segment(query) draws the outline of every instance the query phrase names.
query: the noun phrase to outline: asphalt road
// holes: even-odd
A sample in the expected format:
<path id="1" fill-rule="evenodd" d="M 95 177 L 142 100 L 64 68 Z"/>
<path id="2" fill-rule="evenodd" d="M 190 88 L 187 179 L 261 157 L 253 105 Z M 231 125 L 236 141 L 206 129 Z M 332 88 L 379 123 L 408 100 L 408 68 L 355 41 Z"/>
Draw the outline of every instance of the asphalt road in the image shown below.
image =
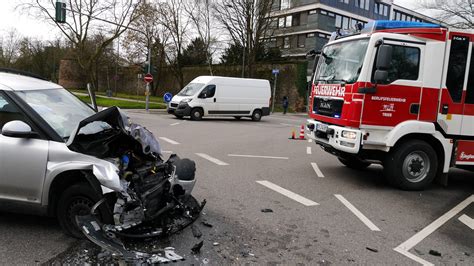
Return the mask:
<path id="1" fill-rule="evenodd" d="M 435 185 L 422 192 L 405 192 L 391 187 L 382 179 L 382 167 L 374 165 L 362 172 L 346 168 L 335 158 L 306 140 L 289 140 L 291 130 L 298 130 L 306 120 L 305 116 L 277 115 L 263 118 L 262 122 L 228 119 L 207 119 L 200 121 L 179 120 L 168 114 L 128 111 L 132 120 L 147 127 L 159 138 L 166 157 L 172 152 L 196 161 L 198 181 L 193 194 L 198 200 L 208 199 L 202 216 L 195 224 L 203 233 L 201 239 L 194 238 L 189 228 L 170 238 L 150 245 L 174 246 L 178 254 L 185 256 L 187 264 L 272 263 L 291 264 L 386 264 L 417 265 L 421 263 L 474 265 L 474 174 L 459 170 L 453 170 L 448 188 Z M 99 251 L 93 244 L 65 237 L 54 220 L 29 216 L 0 213 L 0 264 L 74 262 L 77 257 L 92 257 Z M 200 255 L 192 255 L 190 248 L 203 239 L 205 244 Z M 203 219 L 212 224 L 212 228 L 202 225 Z M 273 212 L 261 212 L 268 208 Z"/>

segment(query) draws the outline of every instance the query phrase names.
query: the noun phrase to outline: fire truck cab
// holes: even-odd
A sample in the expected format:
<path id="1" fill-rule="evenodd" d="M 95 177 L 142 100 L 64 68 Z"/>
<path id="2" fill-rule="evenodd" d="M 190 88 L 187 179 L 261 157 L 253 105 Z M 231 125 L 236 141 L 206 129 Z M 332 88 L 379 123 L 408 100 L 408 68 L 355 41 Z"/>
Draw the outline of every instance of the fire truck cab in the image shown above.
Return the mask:
<path id="1" fill-rule="evenodd" d="M 358 33 L 345 37 L 333 37 L 316 56 L 316 64 L 312 79 L 308 125 L 309 136 L 326 151 L 335 155 L 345 165 L 351 168 L 362 169 L 373 163 L 383 164 L 384 175 L 391 184 L 405 190 L 420 190 L 425 188 L 436 178 L 446 185 L 450 167 L 457 167 L 471 170 L 474 166 L 474 56 L 473 52 L 474 30 L 453 30 L 434 24 L 414 22 L 388 21 L 374 21 Z"/>

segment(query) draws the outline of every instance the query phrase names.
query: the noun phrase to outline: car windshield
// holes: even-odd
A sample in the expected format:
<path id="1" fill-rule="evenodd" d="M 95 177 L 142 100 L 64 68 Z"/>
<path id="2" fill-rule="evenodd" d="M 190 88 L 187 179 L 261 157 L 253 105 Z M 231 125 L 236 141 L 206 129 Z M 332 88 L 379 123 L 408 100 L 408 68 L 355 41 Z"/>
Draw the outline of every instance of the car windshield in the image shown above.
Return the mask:
<path id="1" fill-rule="evenodd" d="M 360 40 L 348 41 L 326 46 L 323 50 L 320 57 L 319 64 L 315 79 L 315 82 L 324 83 L 343 83 L 350 84 L 356 82 L 360 74 L 367 49 L 369 39 L 358 39 Z"/>
<path id="2" fill-rule="evenodd" d="M 182 89 L 177 95 L 180 96 L 192 96 L 198 92 L 204 85 L 203 83 L 190 83 Z"/>
<path id="3" fill-rule="evenodd" d="M 66 90 L 64 89 L 50 89 L 48 90 L 30 90 L 17 92 L 17 95 L 20 97 L 34 109 L 63 139 L 67 139 L 80 122 L 91 115 L 95 114 L 94 110 L 88 106 Z"/>

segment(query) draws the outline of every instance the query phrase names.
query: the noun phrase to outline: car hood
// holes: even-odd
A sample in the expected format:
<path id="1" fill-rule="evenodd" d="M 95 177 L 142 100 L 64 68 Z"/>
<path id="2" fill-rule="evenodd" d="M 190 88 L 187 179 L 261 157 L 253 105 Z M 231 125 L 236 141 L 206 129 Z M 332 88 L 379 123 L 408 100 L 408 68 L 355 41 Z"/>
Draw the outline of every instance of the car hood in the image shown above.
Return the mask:
<path id="1" fill-rule="evenodd" d="M 101 158 L 120 157 L 126 150 L 132 150 L 139 153 L 143 156 L 157 156 L 161 155 L 161 148 L 158 142 L 150 131 L 143 127 L 129 122 L 129 117 L 117 107 L 111 107 L 95 114 L 81 121 L 72 132 L 66 144 L 70 150 L 81 153 Z M 96 131 L 88 129 L 87 126 L 95 122 L 105 122 L 110 128 Z"/>
<path id="2" fill-rule="evenodd" d="M 193 96 L 180 96 L 176 95 L 172 98 L 171 102 L 175 103 L 179 103 L 183 100 L 186 99 L 193 98 Z"/>

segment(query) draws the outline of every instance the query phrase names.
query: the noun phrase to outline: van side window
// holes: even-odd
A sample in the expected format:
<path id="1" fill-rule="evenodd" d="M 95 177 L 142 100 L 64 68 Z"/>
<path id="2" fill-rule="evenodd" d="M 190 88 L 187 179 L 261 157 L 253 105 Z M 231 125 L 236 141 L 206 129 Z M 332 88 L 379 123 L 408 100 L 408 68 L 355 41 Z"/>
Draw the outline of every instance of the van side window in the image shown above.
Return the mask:
<path id="1" fill-rule="evenodd" d="M 405 80 L 417 80 L 419 75 L 420 59 L 420 49 L 415 47 L 411 47 L 396 45 L 390 45 L 393 47 L 392 52 L 392 58 L 390 64 L 392 66 L 388 70 L 388 79 L 386 83 L 388 84 L 400 79 Z M 374 68 L 372 74 L 372 82 L 374 82 L 375 65 L 374 63 Z"/>
<path id="2" fill-rule="evenodd" d="M 462 96 L 463 86 L 465 78 L 466 67 L 468 50 L 469 44 L 469 38 L 464 36 L 453 36 L 451 43 L 450 54 L 449 59 L 447 76 L 446 83 L 449 93 L 454 102 L 461 102 Z"/>
<path id="3" fill-rule="evenodd" d="M 466 97 L 465 103 L 472 104 L 474 104 L 474 54 L 471 53 L 471 57 L 470 64 L 468 80 L 467 88 Z"/>
<path id="4" fill-rule="evenodd" d="M 204 96 L 204 95 L 206 96 L 202 98 L 211 98 L 215 96 L 216 86 L 214 85 L 208 85 L 207 87 L 206 85 L 206 89 L 205 87 L 200 94 L 200 95 Z"/>

